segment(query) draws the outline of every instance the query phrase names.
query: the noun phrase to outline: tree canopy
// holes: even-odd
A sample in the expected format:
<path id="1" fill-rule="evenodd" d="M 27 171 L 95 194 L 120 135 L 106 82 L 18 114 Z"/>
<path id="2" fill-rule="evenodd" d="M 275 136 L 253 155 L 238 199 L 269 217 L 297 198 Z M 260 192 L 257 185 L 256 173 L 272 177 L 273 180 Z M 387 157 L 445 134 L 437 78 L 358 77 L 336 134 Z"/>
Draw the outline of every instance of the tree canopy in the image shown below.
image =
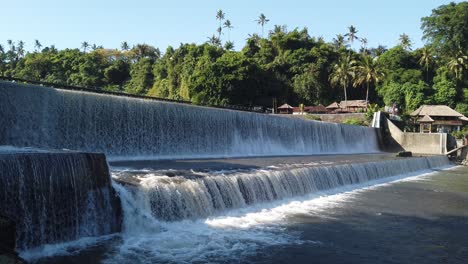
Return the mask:
<path id="1" fill-rule="evenodd" d="M 45 46 L 38 40 L 34 40 L 34 51 L 26 52 L 23 41 L 9 40 L 0 46 L 0 75 L 53 83 L 91 87 L 101 89 L 191 101 L 196 104 L 211 105 L 270 106 L 275 99 L 278 103 L 301 104 L 324 104 L 349 99 L 365 99 L 383 106 L 396 104 L 404 111 L 415 109 L 421 104 L 446 104 L 466 112 L 468 92 L 468 60 L 467 56 L 468 38 L 468 2 L 462 2 L 439 6 L 430 15 L 421 19 L 424 38 L 427 42 L 423 48 L 412 49 L 411 37 L 403 33 L 398 40 L 399 44 L 394 47 L 368 47 L 365 34 L 352 25 L 347 27 L 330 42 L 326 42 L 323 38 L 311 36 L 307 28 L 288 30 L 286 25 L 272 25 L 271 30 L 267 31 L 272 20 L 262 13 L 251 23 L 257 23 L 261 28 L 261 34 L 251 33 L 243 45 L 233 43 L 230 39 L 230 32 L 236 26 L 221 9 L 212 16 L 218 26 L 205 44 L 181 44 L 177 47 L 169 47 L 163 52 L 151 45 L 143 43 L 131 44 L 125 40 L 120 45 L 121 49 L 108 49 L 84 40 L 78 48 L 58 50 L 53 45 Z M 357 41 L 361 43 L 359 51 L 352 48 Z M 239 47 L 239 52 L 233 49 Z"/>

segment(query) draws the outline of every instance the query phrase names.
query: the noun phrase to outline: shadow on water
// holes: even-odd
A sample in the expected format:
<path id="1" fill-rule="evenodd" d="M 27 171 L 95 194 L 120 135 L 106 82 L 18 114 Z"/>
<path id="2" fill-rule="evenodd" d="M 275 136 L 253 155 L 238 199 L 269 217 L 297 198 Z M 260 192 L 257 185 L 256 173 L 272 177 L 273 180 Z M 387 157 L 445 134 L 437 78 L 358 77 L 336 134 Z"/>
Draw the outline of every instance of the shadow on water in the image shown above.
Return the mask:
<path id="1" fill-rule="evenodd" d="M 246 261 L 257 263 L 357 263 L 361 264 L 388 263 L 457 263 L 464 264 L 468 262 L 468 168 L 460 168 L 454 170 L 444 171 L 437 175 L 415 181 L 399 182 L 373 190 L 360 192 L 356 195 L 348 197 L 348 201 L 335 208 L 330 208 L 317 214 L 296 216 L 288 229 L 289 232 L 300 232 L 302 241 L 320 241 L 320 243 L 309 243 L 265 249 Z"/>
<path id="2" fill-rule="evenodd" d="M 468 262 L 468 217 L 452 216 L 442 216 L 432 219 L 383 213 L 379 215 L 363 214 L 351 214 L 336 220 L 321 221 L 304 223 L 291 229 L 302 232 L 302 239 L 307 240 L 319 241 L 322 243 L 308 243 L 264 250 L 252 258 L 245 261 L 259 263 L 357 263 L 361 264 L 368 263 L 458 263 L 463 264 Z"/>

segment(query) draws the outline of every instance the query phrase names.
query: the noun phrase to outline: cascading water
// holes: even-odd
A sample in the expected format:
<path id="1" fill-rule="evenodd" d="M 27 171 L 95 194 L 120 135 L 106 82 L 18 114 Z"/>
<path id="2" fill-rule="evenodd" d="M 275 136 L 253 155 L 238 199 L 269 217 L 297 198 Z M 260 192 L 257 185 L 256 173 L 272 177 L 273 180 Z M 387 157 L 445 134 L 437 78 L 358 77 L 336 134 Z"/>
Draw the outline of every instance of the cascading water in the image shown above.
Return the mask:
<path id="1" fill-rule="evenodd" d="M 181 104 L 72 91 L 67 91 L 30 85 L 23 85 L 0 81 L 0 123 L 0 145 L 31 146 L 43 148 L 68 149 L 106 153 L 110 159 L 151 159 L 249 156 L 270 155 L 295 155 L 337 153 L 367 153 L 379 151 L 375 129 L 362 127 L 311 121 L 294 118 L 201 107 Z"/>
<path id="2" fill-rule="evenodd" d="M 432 169 L 450 164 L 446 156 L 442 156 L 409 159 L 393 160 L 329 166 L 317 166 L 279 170 L 252 170 L 247 172 L 223 173 L 214 173 L 200 176 L 194 179 L 181 176 L 172 177 L 150 174 L 139 178 L 139 183 L 135 186 L 127 186 L 126 189 L 133 194 L 132 201 L 133 207 L 142 209 L 147 216 L 151 215 L 156 219 L 168 221 L 206 217 L 228 209 L 237 208 L 282 199 L 309 194 L 315 192 L 333 189 L 345 186 L 359 184 L 374 180 Z"/>
<path id="3" fill-rule="evenodd" d="M 0 153 L 0 214 L 13 220 L 16 224 L 17 241 L 16 247 L 19 251 L 51 243 L 56 243 L 73 240 L 83 237 L 104 235 L 120 231 L 120 206 L 113 190 L 110 185 L 110 178 L 104 155 L 98 154 L 69 153 Z"/>

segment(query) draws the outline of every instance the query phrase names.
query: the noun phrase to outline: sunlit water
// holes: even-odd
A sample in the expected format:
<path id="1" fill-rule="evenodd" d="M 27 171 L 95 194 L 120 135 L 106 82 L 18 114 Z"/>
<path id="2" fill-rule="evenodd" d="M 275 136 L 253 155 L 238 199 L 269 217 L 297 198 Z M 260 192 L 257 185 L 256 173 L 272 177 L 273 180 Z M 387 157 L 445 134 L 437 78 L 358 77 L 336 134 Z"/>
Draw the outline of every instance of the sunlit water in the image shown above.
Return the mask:
<path id="1" fill-rule="evenodd" d="M 267 248 L 281 248 L 294 245 L 298 247 L 323 246 L 323 241 L 309 237 L 302 237 L 301 230 L 294 227 L 301 223 L 301 219 L 319 215 L 324 215 L 331 210 L 349 206 L 349 201 L 353 201 L 362 193 L 382 188 L 397 181 L 418 181 L 441 176 L 445 172 L 433 172 L 429 169 L 422 169 L 415 172 L 374 179 L 362 183 L 340 186 L 326 190 L 318 190 L 308 194 L 261 202 L 233 209 L 214 212 L 208 217 L 198 217 L 173 221 L 165 221 L 157 218 L 147 204 L 136 201 L 143 198 L 118 183 L 113 184 L 122 199 L 124 210 L 124 231 L 117 236 L 103 237 L 96 240 L 90 238 L 66 244 L 55 245 L 22 253 L 25 258 L 45 263 L 86 259 L 89 255 L 98 256 L 99 261 L 107 263 L 165 263 L 220 262 L 257 261 L 256 257 L 260 254 L 268 254 Z M 114 177 L 119 177 L 120 172 L 114 172 Z M 103 246 L 97 251 L 89 249 L 98 247 Z M 147 178 L 161 177 L 152 175 Z M 146 195 L 140 191 L 139 195 Z"/>

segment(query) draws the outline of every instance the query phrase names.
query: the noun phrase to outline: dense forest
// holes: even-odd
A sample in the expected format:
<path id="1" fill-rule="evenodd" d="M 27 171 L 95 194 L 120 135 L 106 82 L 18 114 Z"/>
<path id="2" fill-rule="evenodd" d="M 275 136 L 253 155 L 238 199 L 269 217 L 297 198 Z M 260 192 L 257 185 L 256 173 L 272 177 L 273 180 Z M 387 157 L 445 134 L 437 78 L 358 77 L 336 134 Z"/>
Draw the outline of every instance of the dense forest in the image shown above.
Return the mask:
<path id="1" fill-rule="evenodd" d="M 45 47 L 36 39 L 34 51 L 26 52 L 23 41 L 8 41 L 0 47 L 0 75 L 53 83 L 91 87 L 100 89 L 190 101 L 197 104 L 212 105 L 271 106 L 274 98 L 280 103 L 315 105 L 348 99 L 366 99 L 381 106 L 395 104 L 404 112 L 412 111 L 422 104 L 447 104 L 468 116 L 468 1 L 439 6 L 430 15 L 421 19 L 421 28 L 426 46 L 413 50 L 410 36 L 402 34 L 396 47 L 368 47 L 366 37 L 353 26 L 349 26 L 347 31 L 337 35 L 330 43 L 319 37 L 312 37 L 306 28 L 289 30 L 286 26 L 274 25 L 270 31 L 266 30 L 269 20 L 263 13 L 257 18 L 260 34 L 250 34 L 242 48 L 236 51 L 229 36 L 233 25 L 221 9 L 213 16 L 218 27 L 203 45 L 183 44 L 176 48 L 170 46 L 163 52 L 148 44 L 131 44 L 123 42 L 120 50 L 110 49 L 86 42 L 81 43 L 81 48 L 59 50 L 53 46 Z M 358 51 L 353 49 L 358 42 L 361 47 Z"/>

